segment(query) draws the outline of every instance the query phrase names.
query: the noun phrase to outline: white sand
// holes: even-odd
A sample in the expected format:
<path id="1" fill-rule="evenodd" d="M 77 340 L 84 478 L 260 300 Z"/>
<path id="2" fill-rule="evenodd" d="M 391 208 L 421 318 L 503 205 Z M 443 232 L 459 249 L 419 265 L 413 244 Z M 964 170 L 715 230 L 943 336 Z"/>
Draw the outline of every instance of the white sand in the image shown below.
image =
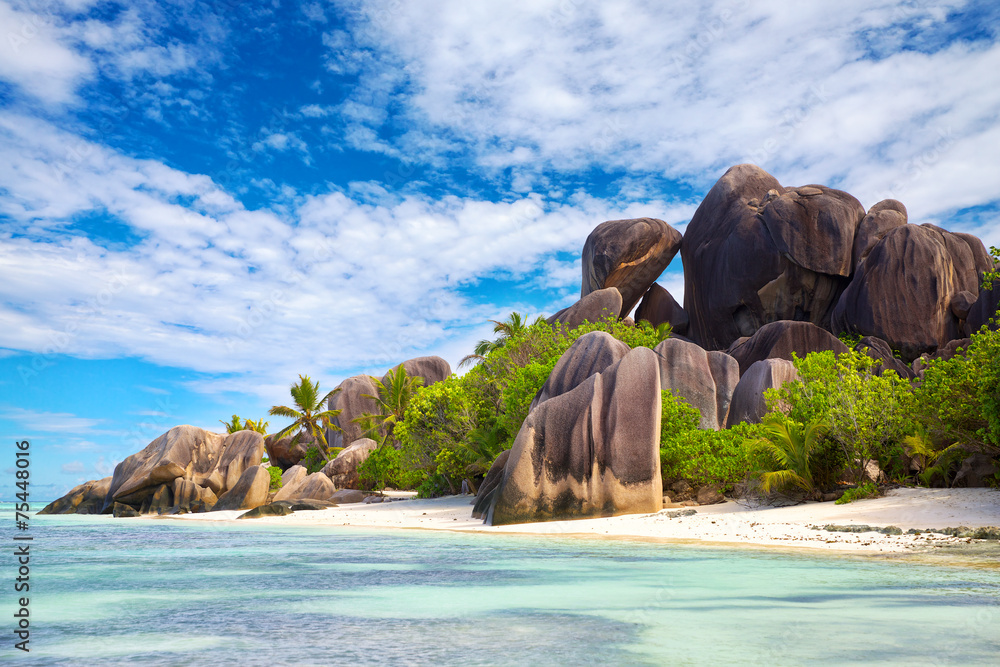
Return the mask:
<path id="1" fill-rule="evenodd" d="M 904 530 L 955 527 L 1000 526 L 1000 491 L 989 489 L 895 489 L 882 498 L 837 505 L 833 503 L 808 503 L 791 507 L 750 510 L 733 502 L 696 508 L 697 515 L 670 518 L 678 509 L 666 509 L 661 513 L 492 527 L 471 518 L 471 496 L 457 496 L 427 500 L 410 499 L 378 504 L 354 504 L 318 511 L 300 511 L 284 517 L 267 517 L 251 520 L 256 524 L 298 525 L 302 526 L 394 528 L 444 530 L 473 532 L 644 538 L 729 544 L 735 543 L 842 550 L 864 553 L 899 552 L 968 541 L 932 533 L 891 536 L 874 532 L 856 533 L 830 532 L 809 527 L 830 524 L 848 525 L 895 526 Z M 233 521 L 242 511 L 225 511 L 165 518 L 188 520 Z"/>

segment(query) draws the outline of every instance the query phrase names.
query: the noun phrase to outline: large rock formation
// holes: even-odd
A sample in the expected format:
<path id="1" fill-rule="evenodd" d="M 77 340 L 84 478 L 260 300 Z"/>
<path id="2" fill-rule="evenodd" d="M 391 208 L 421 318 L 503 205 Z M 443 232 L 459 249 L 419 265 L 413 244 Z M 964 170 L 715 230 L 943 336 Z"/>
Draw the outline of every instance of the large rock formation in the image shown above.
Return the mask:
<path id="1" fill-rule="evenodd" d="M 266 504 L 270 482 L 270 475 L 266 469 L 258 465 L 248 469 L 243 473 L 232 487 L 219 497 L 212 511 L 231 510 L 248 510 Z"/>
<path id="2" fill-rule="evenodd" d="M 352 443 L 341 451 L 335 458 L 327 463 L 322 470 L 322 473 L 329 477 L 336 489 L 360 489 L 360 482 L 358 468 L 379 445 L 371 438 L 362 438 Z"/>
<path id="3" fill-rule="evenodd" d="M 315 439 L 310 433 L 300 432 L 297 438 L 293 434 L 278 439 L 275 434 L 267 436 L 264 441 L 266 450 L 270 463 L 284 471 L 298 464 L 306 455 L 309 447 L 313 446 Z"/>
<path id="4" fill-rule="evenodd" d="M 377 396 L 377 389 L 370 376 L 364 375 L 357 375 L 344 380 L 339 386 L 340 391 L 331 396 L 329 403 L 329 409 L 334 410 L 338 409 L 342 412 L 333 420 L 341 430 L 337 431 L 327 430 L 327 440 L 330 447 L 342 447 L 359 439 L 363 436 L 362 426 L 351 421 L 365 413 L 375 413 L 377 409 L 374 399 L 365 396 Z"/>
<path id="5" fill-rule="evenodd" d="M 550 324 L 560 323 L 565 329 L 573 329 L 581 325 L 584 321 L 595 322 L 610 318 L 618 318 L 622 313 L 622 294 L 615 288 L 611 287 L 589 293 L 574 304 L 557 312 L 546 320 Z"/>
<path id="6" fill-rule="evenodd" d="M 669 264 L 681 245 L 682 235 L 670 225 L 662 220 L 650 218 L 607 221 L 597 226 L 586 239 L 582 254 L 582 278 L 581 299 L 594 291 L 613 287 L 618 289 L 622 296 L 621 314 L 627 315 Z"/>
<path id="7" fill-rule="evenodd" d="M 605 332 L 595 331 L 586 334 L 577 339 L 569 349 L 560 357 L 545 383 L 533 400 L 529 412 L 542 402 L 570 391 L 594 374 L 602 372 L 628 354 L 630 349 L 627 345 Z"/>
<path id="8" fill-rule="evenodd" d="M 409 377 L 423 377 L 423 386 L 430 386 L 447 378 L 452 372 L 450 365 L 446 360 L 438 356 L 426 356 L 408 360 L 390 369 L 394 372 L 401 367 L 405 368 Z M 388 371 L 381 379 L 382 383 L 386 384 L 388 377 Z"/>
<path id="9" fill-rule="evenodd" d="M 969 311 L 966 326 L 968 334 L 976 333 L 984 325 L 988 325 L 992 330 L 997 328 L 998 309 L 1000 309 L 1000 278 L 993 282 L 992 289 L 985 289 L 981 291 L 976 301 Z"/>
<path id="10" fill-rule="evenodd" d="M 107 477 L 100 480 L 86 482 L 75 487 L 64 496 L 52 502 L 39 511 L 38 514 L 98 514 L 103 510 L 105 500 L 112 481 L 112 477 Z"/>
<path id="11" fill-rule="evenodd" d="M 876 337 L 866 335 L 852 348 L 856 351 L 862 352 L 878 362 L 877 366 L 872 369 L 875 374 L 880 375 L 887 370 L 891 370 L 901 377 L 907 379 L 915 378 L 915 374 L 911 367 L 904 363 L 900 359 L 895 357 L 894 353 L 888 343 Z"/>
<path id="12" fill-rule="evenodd" d="M 662 507 L 662 487 L 659 462 L 659 439 L 661 402 L 658 357 L 648 348 L 637 348 L 600 374 L 591 376 L 573 390 L 543 402 L 529 414 L 515 440 L 501 480 L 494 493 L 486 521 L 494 525 L 660 511 Z"/>
<path id="13" fill-rule="evenodd" d="M 208 511 L 214 508 L 219 499 L 211 489 L 200 486 L 189 480 L 178 478 L 173 481 L 173 507 L 179 512 L 197 512 Z"/>
<path id="14" fill-rule="evenodd" d="M 769 358 L 754 363 L 740 378 L 734 390 L 726 424 L 727 429 L 741 422 L 759 423 L 767 412 L 764 390 L 779 387 L 784 383 L 800 379 L 792 362 L 782 359 Z"/>
<path id="15" fill-rule="evenodd" d="M 501 482 L 503 475 L 511 450 L 504 450 L 495 459 L 480 485 L 473 507 L 472 518 L 477 519 L 485 519 L 494 496 L 494 492 Z"/>
<path id="16" fill-rule="evenodd" d="M 653 283 L 645 294 L 635 312 L 635 322 L 645 320 L 655 327 L 664 323 L 669 323 L 674 333 L 683 336 L 687 334 L 689 327 L 689 316 L 668 291 L 657 283 Z"/>
<path id="17" fill-rule="evenodd" d="M 308 475 L 287 487 L 283 486 L 273 498 L 273 502 L 288 500 L 314 500 L 329 501 L 337 490 L 330 478 L 321 472 L 317 472 Z"/>
<path id="18" fill-rule="evenodd" d="M 753 364 L 763 359 L 778 358 L 791 361 L 793 352 L 800 358 L 804 358 L 809 352 L 832 351 L 839 354 L 848 351 L 846 345 L 827 331 L 807 322 L 779 321 L 762 326 L 752 337 L 736 342 L 727 352 L 738 361 L 741 375 Z"/>
<path id="19" fill-rule="evenodd" d="M 855 238 L 853 252 L 853 266 L 855 270 L 867 256 L 876 243 L 882 239 L 889 231 L 907 224 L 907 212 L 905 206 L 896 200 L 891 199 L 881 201 L 873 206 L 867 213 L 859 226 Z"/>
<path id="20" fill-rule="evenodd" d="M 893 227 L 871 247 L 833 311 L 831 323 L 832 330 L 879 337 L 901 352 L 902 357 L 909 362 L 921 355 L 964 335 L 965 323 L 963 316 L 969 314 L 968 295 L 978 295 L 980 279 L 993 264 L 982 243 L 969 235 L 952 233 L 931 225 L 907 225 Z"/>
<path id="21" fill-rule="evenodd" d="M 687 228 L 681 250 L 685 275 L 685 308 L 691 320 L 690 337 L 708 349 L 724 349 L 741 336 L 749 336 L 766 323 L 782 320 L 808 321 L 825 328 L 829 323 L 830 312 L 851 275 L 855 233 L 866 212 L 850 194 L 821 186 L 786 188 L 759 167 L 746 164 L 731 167 L 707 194 Z"/>
<path id="22" fill-rule="evenodd" d="M 228 435 L 212 433 L 196 427 L 185 425 L 175 427 L 156 439 L 141 451 L 128 457 L 116 466 L 102 511 L 109 511 L 115 501 L 138 508 L 163 484 L 173 484 L 175 479 L 181 478 L 210 489 L 217 495 L 229 490 L 247 469 L 259 467 L 264 449 L 263 437 L 254 431 L 241 431 Z"/>
<path id="23" fill-rule="evenodd" d="M 707 352 L 697 344 L 671 338 L 658 344 L 654 350 L 657 355 L 661 390 L 670 390 L 701 412 L 699 428 L 717 430 L 725 425 L 734 388 L 739 380 L 739 366 L 735 359 L 724 353 L 716 351 Z"/>

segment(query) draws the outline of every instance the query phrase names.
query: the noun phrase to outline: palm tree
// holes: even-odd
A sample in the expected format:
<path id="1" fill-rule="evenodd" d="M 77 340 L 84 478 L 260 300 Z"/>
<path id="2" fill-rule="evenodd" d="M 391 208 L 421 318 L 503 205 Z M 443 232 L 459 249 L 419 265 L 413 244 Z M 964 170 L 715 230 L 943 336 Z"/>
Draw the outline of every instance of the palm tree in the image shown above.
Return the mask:
<path id="1" fill-rule="evenodd" d="M 223 420 L 219 420 L 226 428 L 227 434 L 232 434 L 244 429 L 241 419 L 238 415 L 234 414 L 229 422 Z"/>
<path id="2" fill-rule="evenodd" d="M 360 424 L 368 436 L 384 434 L 383 444 L 391 437 L 394 425 L 402 420 L 407 407 L 417 389 L 423 385 L 424 378 L 419 376 L 409 376 L 404 366 L 400 365 L 397 369 L 391 370 L 386 374 L 384 383 L 376 378 L 371 378 L 377 389 L 376 395 L 362 394 L 366 398 L 374 399 L 378 413 L 365 413 L 351 421 Z"/>
<path id="3" fill-rule="evenodd" d="M 282 438 L 297 429 L 292 441 L 293 446 L 298 443 L 300 436 L 304 433 L 309 433 L 319 445 L 318 450 L 325 461 L 329 460 L 326 450 L 328 445 L 323 427 L 337 431 L 342 430 L 332 420 L 340 414 L 341 410 L 323 410 L 330 397 L 340 391 L 339 387 L 320 397 L 319 382 L 314 382 L 307 376 L 299 375 L 300 381 L 291 385 L 290 391 L 295 407 L 273 406 L 269 411 L 270 415 L 289 418 L 295 421 L 274 435 L 275 440 Z"/>
<path id="4" fill-rule="evenodd" d="M 219 420 L 226 428 L 227 434 L 232 434 L 242 430 L 249 430 L 254 431 L 266 436 L 267 434 L 266 429 L 270 423 L 261 419 L 255 421 L 248 419 L 242 420 L 238 415 L 234 414 L 229 422 L 221 420 Z"/>
<path id="5" fill-rule="evenodd" d="M 519 312 L 513 311 L 505 321 L 487 320 L 494 324 L 493 332 L 500 335 L 494 340 L 480 340 L 474 348 L 474 353 L 463 358 L 459 364 L 459 368 L 471 363 L 478 363 L 484 360 L 489 353 L 504 346 L 510 339 L 522 333 L 530 327 L 544 319 L 540 315 L 530 326 Z"/>
<path id="6" fill-rule="evenodd" d="M 754 443 L 753 447 L 770 459 L 775 470 L 758 472 L 762 491 L 766 495 L 776 488 L 798 487 L 808 493 L 815 489 L 810 465 L 812 453 L 830 428 L 823 421 L 812 421 L 805 425 L 778 417 L 765 420 L 764 427 L 768 437 Z"/>

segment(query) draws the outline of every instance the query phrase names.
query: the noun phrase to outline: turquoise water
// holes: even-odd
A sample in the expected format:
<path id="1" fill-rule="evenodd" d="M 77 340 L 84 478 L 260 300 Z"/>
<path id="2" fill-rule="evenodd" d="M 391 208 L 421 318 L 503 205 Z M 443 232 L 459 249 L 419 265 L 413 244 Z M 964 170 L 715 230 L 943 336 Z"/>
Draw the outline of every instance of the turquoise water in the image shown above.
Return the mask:
<path id="1" fill-rule="evenodd" d="M 106 517 L 36 517 L 32 522 L 31 654 L 14 651 L 7 621 L 0 662 L 21 665 L 300 665 L 755 664 L 782 665 L 812 663 L 995 664 L 1000 660 L 1000 570 L 994 569 L 631 542 L 517 536 L 212 525 L 199 522 L 116 520 Z M 10 544 L 11 511 L 0 511 L 6 543 Z M 3 594 L 3 618 L 11 619 L 13 593 Z M 10 556 L 3 559 L 6 592 L 13 578 Z"/>

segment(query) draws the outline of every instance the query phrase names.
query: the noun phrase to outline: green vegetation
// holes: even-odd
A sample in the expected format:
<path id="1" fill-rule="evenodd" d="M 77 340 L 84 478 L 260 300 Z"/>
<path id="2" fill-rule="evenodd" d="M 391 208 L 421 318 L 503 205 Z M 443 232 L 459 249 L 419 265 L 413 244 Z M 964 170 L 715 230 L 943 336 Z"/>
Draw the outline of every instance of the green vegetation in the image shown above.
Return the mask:
<path id="1" fill-rule="evenodd" d="M 878 488 L 873 482 L 869 481 L 862 484 L 854 488 L 846 490 L 842 496 L 834 502 L 837 504 L 846 504 L 856 500 L 866 499 L 879 497 L 881 494 Z"/>
<path id="2" fill-rule="evenodd" d="M 262 419 L 255 421 L 249 419 L 243 420 L 238 415 L 234 414 L 229 422 L 219 420 L 226 428 L 227 435 L 243 430 L 249 430 L 256 431 L 265 437 L 267 434 L 267 428 L 270 423 Z"/>
<path id="3" fill-rule="evenodd" d="M 767 494 L 777 490 L 797 488 L 807 493 L 815 491 L 813 455 L 819 450 L 819 444 L 829 430 L 829 426 L 823 421 L 810 421 L 804 425 L 789 419 L 783 419 L 776 413 L 765 418 L 763 424 L 765 436 L 748 444 L 751 451 L 758 454 L 764 467 L 756 473 L 762 493 Z"/>
<path id="4" fill-rule="evenodd" d="M 464 479 L 474 485 L 476 477 L 482 475 L 499 452 L 510 448 L 529 410 L 532 401 L 547 379 L 561 355 L 581 336 L 592 331 L 603 331 L 633 347 L 654 347 L 670 334 L 669 326 L 656 329 L 644 322 L 636 327 L 614 319 L 585 324 L 570 330 L 559 324 L 550 325 L 540 318 L 528 325 L 520 314 L 514 313 L 504 322 L 494 322 L 499 338 L 494 341 L 482 341 L 473 360 L 477 362 L 464 376 L 455 376 L 415 392 L 400 421 L 395 424 L 394 435 L 400 446 L 402 466 L 420 476 L 419 491 L 426 496 L 458 492 Z"/>
<path id="5" fill-rule="evenodd" d="M 815 497 L 855 484 L 841 502 L 873 495 L 882 481 L 942 486 L 951 483 L 963 459 L 974 451 L 1000 456 L 1000 333 L 984 328 L 973 335 L 969 349 L 949 360 L 929 362 L 921 382 L 910 382 L 861 352 L 820 352 L 793 359 L 800 379 L 766 392 L 768 412 L 761 424 L 742 424 L 718 431 L 699 429 L 700 412 L 667 390 L 661 396 L 660 468 L 666 485 L 685 479 L 694 487 L 710 485 L 724 492 Z M 494 321 L 495 340 L 481 342 L 464 363 L 475 362 L 467 373 L 424 387 L 422 378 L 409 376 L 403 365 L 388 373 L 384 382 L 375 379 L 377 410 L 357 418 L 367 435 L 382 443 L 358 469 L 363 484 L 370 489 L 417 489 L 422 497 L 458 492 L 465 481 L 473 491 L 498 454 L 512 446 L 532 404 L 560 358 L 581 335 L 602 330 L 631 347 L 654 347 L 671 334 L 669 326 L 631 325 L 611 318 L 570 329 L 538 319 L 530 324 L 517 312 L 504 321 Z M 310 433 L 315 439 L 303 463 L 311 473 L 318 470 L 337 452 L 328 448 L 323 430 L 340 411 L 321 410 L 333 391 L 320 398 L 319 386 L 304 375 L 291 389 L 295 407 L 275 406 L 269 413 L 294 419 L 278 435 Z M 255 423 L 234 416 L 226 429 Z M 857 343 L 854 337 L 841 337 L 850 347 Z"/>
<path id="6" fill-rule="evenodd" d="M 384 444 L 393 437 L 394 428 L 402 419 L 417 389 L 423 385 L 423 377 L 410 377 L 402 365 L 386 374 L 385 383 L 378 379 L 371 378 L 377 390 L 375 395 L 363 394 L 363 396 L 375 400 L 377 412 L 364 414 L 352 421 L 362 425 L 365 436 L 371 438 Z"/>
<path id="7" fill-rule="evenodd" d="M 324 429 L 341 430 L 332 420 L 340 414 L 340 410 L 323 410 L 330 397 L 340 390 L 335 389 L 321 396 L 318 382 L 314 382 L 307 376 L 299 375 L 299 382 L 291 385 L 290 391 L 295 407 L 273 406 L 268 413 L 272 415 L 294 419 L 292 423 L 275 434 L 275 439 L 283 438 L 293 432 L 292 445 L 297 444 L 303 433 L 310 434 L 316 444 L 309 451 L 316 450 L 316 454 L 325 462 L 329 460 L 327 450 L 328 445 Z"/>
<path id="8" fill-rule="evenodd" d="M 269 491 L 272 492 L 279 490 L 282 486 L 282 479 L 281 477 L 282 473 L 281 469 L 275 466 L 270 466 L 268 470 L 270 477 Z"/>

